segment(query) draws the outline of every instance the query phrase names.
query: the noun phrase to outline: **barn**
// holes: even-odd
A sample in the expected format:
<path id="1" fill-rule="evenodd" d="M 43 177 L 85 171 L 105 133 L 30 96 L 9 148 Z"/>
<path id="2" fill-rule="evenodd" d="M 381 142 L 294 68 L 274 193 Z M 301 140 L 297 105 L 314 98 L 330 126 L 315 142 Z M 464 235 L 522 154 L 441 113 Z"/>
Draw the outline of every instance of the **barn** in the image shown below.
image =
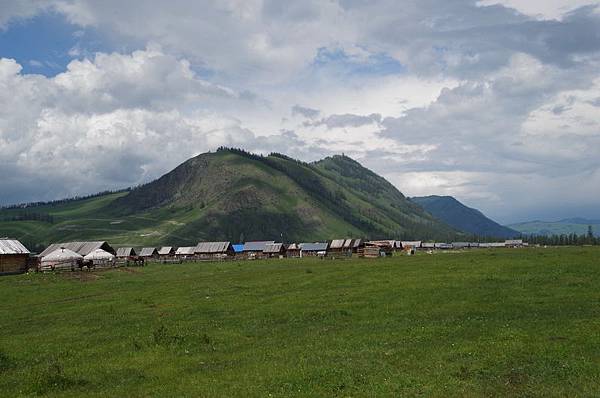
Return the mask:
<path id="1" fill-rule="evenodd" d="M 7 239 L 0 239 L 0 275 L 3 274 L 22 273 L 27 271 L 28 260 L 30 252 L 22 243 L 17 240 Z"/>

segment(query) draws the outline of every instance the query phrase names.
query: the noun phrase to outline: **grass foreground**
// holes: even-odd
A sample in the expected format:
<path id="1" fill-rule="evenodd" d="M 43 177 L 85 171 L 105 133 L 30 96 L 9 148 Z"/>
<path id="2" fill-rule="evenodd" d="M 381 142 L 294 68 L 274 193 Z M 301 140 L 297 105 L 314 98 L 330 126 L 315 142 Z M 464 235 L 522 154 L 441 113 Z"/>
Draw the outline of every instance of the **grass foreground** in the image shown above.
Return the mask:
<path id="1" fill-rule="evenodd" d="M 596 248 L 561 248 L 483 251 L 395 257 L 377 260 L 283 260 L 150 266 L 92 273 L 36 274 L 0 277 L 0 396 L 190 396 L 197 397 L 226 396 L 440 396 L 600 396 L 600 250 Z"/>

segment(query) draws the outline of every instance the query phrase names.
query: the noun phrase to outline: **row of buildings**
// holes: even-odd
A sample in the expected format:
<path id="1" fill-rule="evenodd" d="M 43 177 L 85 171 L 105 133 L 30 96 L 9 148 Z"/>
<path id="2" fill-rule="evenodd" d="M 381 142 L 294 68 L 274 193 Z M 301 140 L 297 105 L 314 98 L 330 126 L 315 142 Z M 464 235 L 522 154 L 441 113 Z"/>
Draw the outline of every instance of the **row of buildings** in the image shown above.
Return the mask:
<path id="1" fill-rule="evenodd" d="M 151 261 L 173 262 L 235 259 L 239 260 L 294 257 L 346 257 L 355 256 L 369 258 L 381 257 L 399 252 L 413 253 L 417 250 L 436 250 L 507 247 L 519 247 L 527 245 L 521 240 L 510 240 L 492 243 L 459 242 L 447 243 L 435 243 L 416 241 L 404 241 L 388 240 L 366 241 L 362 239 L 339 239 L 323 242 L 310 242 L 285 244 L 272 241 L 257 241 L 235 244 L 228 242 L 199 242 L 196 246 L 180 247 L 169 246 L 136 248 L 132 247 L 119 247 L 115 249 L 106 241 L 65 242 L 52 244 L 39 254 L 34 256 L 18 240 L 0 239 L 0 274 L 24 272 L 28 269 L 34 269 L 42 271 L 61 269 L 75 269 L 83 267 L 110 267 L 121 264 L 133 265 Z"/>

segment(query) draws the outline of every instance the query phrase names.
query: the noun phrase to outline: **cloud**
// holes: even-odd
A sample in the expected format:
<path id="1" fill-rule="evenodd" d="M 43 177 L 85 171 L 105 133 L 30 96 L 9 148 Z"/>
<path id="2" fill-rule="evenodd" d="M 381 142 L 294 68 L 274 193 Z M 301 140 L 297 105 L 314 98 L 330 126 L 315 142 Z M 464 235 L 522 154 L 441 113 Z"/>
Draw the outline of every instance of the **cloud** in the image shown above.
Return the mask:
<path id="1" fill-rule="evenodd" d="M 306 107 L 303 107 L 298 105 L 294 105 L 291 110 L 293 116 L 294 115 L 300 115 L 310 119 L 313 119 L 319 116 L 320 112 L 319 110 Z"/>
<path id="2" fill-rule="evenodd" d="M 366 125 L 376 124 L 380 123 L 382 118 L 380 114 L 373 113 L 369 115 L 341 114 L 328 115 L 328 117 L 318 120 L 312 122 L 308 121 L 304 123 L 307 126 L 315 126 L 324 125 L 329 129 L 349 127 L 358 127 Z"/>

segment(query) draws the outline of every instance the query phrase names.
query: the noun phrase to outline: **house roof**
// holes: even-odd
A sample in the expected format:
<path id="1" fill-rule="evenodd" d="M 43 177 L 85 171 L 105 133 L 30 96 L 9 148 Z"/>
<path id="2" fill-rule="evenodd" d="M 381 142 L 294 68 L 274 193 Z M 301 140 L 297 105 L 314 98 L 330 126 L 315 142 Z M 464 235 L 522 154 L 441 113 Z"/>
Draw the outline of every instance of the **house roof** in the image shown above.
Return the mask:
<path id="1" fill-rule="evenodd" d="M 0 254 L 30 254 L 29 250 L 18 240 L 6 239 L 0 239 Z"/>
<path id="2" fill-rule="evenodd" d="M 273 241 L 256 241 L 252 242 L 245 242 L 243 251 L 247 252 L 248 251 L 260 251 L 260 252 L 264 251 L 266 245 L 276 243 Z"/>
<path id="3" fill-rule="evenodd" d="M 165 246 L 167 247 L 162 247 L 158 250 L 158 254 L 161 255 L 167 255 L 171 254 L 174 250 L 173 251 L 173 247 L 169 246 Z"/>
<path id="4" fill-rule="evenodd" d="M 296 243 L 291 243 L 287 248 L 287 250 L 300 250 L 300 248 L 298 244 Z"/>
<path id="5" fill-rule="evenodd" d="M 91 241 L 87 242 L 74 242 L 58 243 L 52 244 L 39 254 L 40 257 L 44 257 L 58 249 L 63 248 L 68 249 L 81 255 L 84 256 L 95 250 L 100 248 L 111 253 L 115 252 L 113 248 L 105 241 Z"/>
<path id="6" fill-rule="evenodd" d="M 136 253 L 133 247 L 120 247 L 122 248 L 117 248 L 116 255 L 118 257 L 125 257 L 134 256 L 137 254 Z"/>
<path id="7" fill-rule="evenodd" d="M 269 244 L 265 245 L 264 252 L 267 253 L 278 253 L 282 251 L 283 247 L 283 243 L 271 243 L 273 244 Z"/>
<path id="8" fill-rule="evenodd" d="M 195 254 L 195 251 L 196 247 L 194 246 L 192 247 L 179 247 L 176 252 L 175 254 L 178 255 L 191 255 Z"/>
<path id="9" fill-rule="evenodd" d="M 235 253 L 240 253 L 244 251 L 244 244 L 233 244 L 232 247 Z"/>
<path id="10" fill-rule="evenodd" d="M 361 239 L 355 239 L 353 243 L 352 242 L 352 246 L 353 248 L 357 248 L 359 247 L 363 244 L 363 240 Z"/>
<path id="11" fill-rule="evenodd" d="M 200 242 L 195 248 L 195 253 L 204 254 L 222 253 L 227 251 L 231 245 L 230 242 Z"/>
<path id="12" fill-rule="evenodd" d="M 156 254 L 157 253 L 157 249 L 153 247 L 144 247 L 146 248 L 142 248 L 139 255 L 141 257 L 150 257 Z"/>
<path id="13" fill-rule="evenodd" d="M 353 240 L 351 239 L 347 239 L 344 241 L 343 248 L 347 249 L 352 248 Z"/>
<path id="14" fill-rule="evenodd" d="M 335 239 L 337 240 L 332 240 L 331 244 L 329 246 L 330 249 L 340 249 L 344 247 L 345 240 L 343 239 Z"/>
<path id="15" fill-rule="evenodd" d="M 396 241 L 394 240 L 377 240 L 375 241 L 371 241 L 367 242 L 367 243 L 378 246 L 389 246 L 393 248 L 397 247 L 396 245 Z"/>
<path id="16" fill-rule="evenodd" d="M 405 248 L 407 247 L 411 247 L 416 248 L 421 247 L 422 243 L 421 241 L 399 241 L 401 242 L 396 242 L 396 246 L 399 247 Z"/>
<path id="17" fill-rule="evenodd" d="M 326 242 L 317 242 L 313 243 L 300 243 L 300 247 L 302 251 L 326 251 L 328 247 L 328 243 Z"/>

